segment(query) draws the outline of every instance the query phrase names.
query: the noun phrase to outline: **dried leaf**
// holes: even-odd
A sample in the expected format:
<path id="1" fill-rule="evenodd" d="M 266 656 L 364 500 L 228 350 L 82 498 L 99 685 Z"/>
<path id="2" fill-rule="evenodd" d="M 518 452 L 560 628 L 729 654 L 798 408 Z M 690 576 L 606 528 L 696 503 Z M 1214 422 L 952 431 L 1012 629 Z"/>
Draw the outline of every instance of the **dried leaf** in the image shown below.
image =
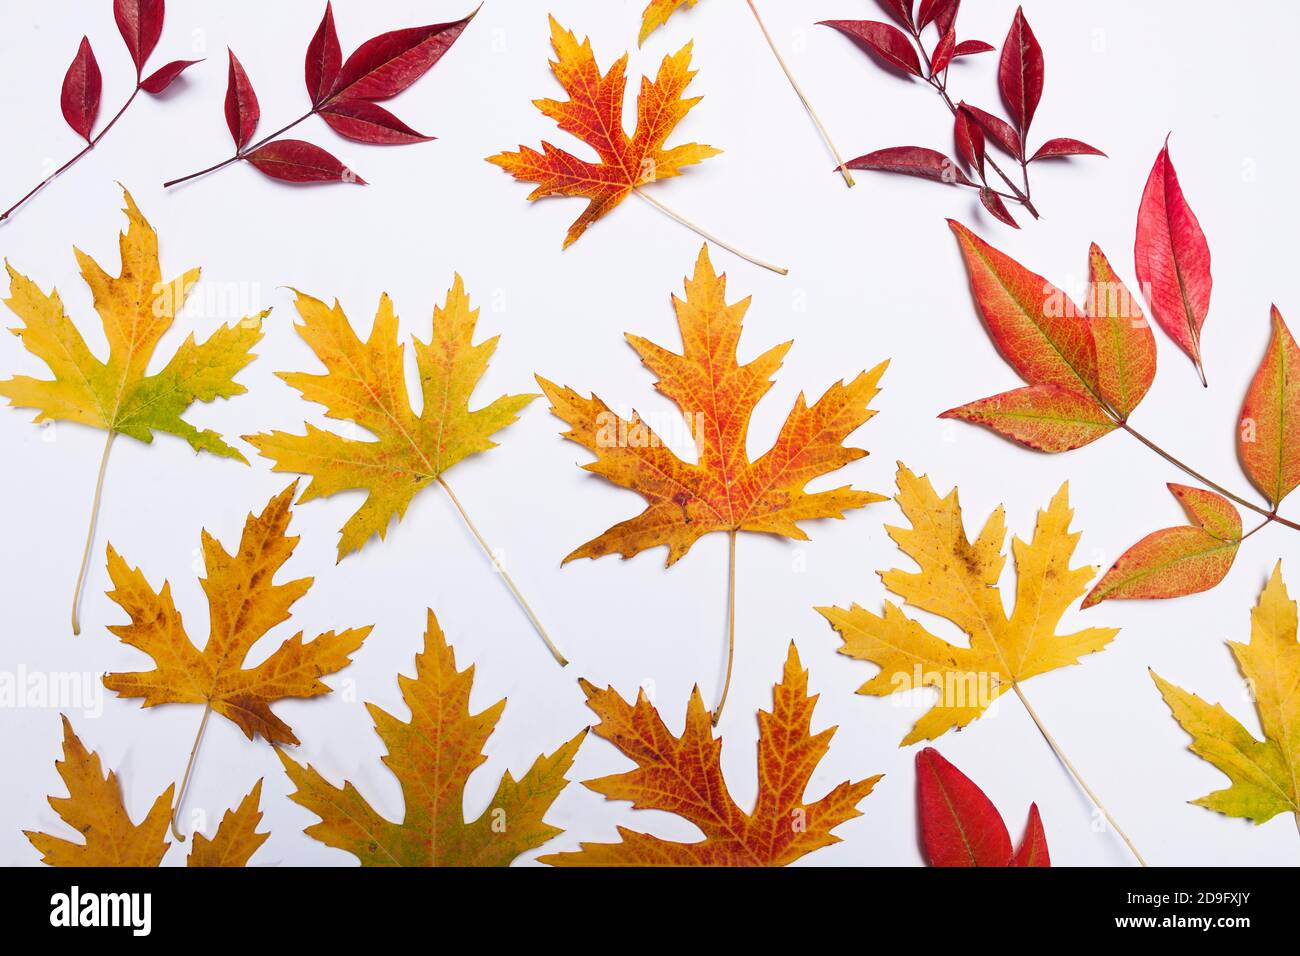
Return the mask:
<path id="1" fill-rule="evenodd" d="M 979 194 L 982 205 L 997 219 L 1005 224 L 1018 229 L 1019 227 L 999 195 L 989 187 L 980 187 Z"/>
<path id="2" fill-rule="evenodd" d="M 916 51 L 906 34 L 893 25 L 872 21 L 840 20 L 826 20 L 818 23 L 833 28 L 850 38 L 862 49 L 877 58 L 886 65 L 920 78 L 924 76 Z"/>
<path id="3" fill-rule="evenodd" d="M 630 704 L 611 688 L 600 689 L 585 680 L 580 682 L 590 707 L 601 719 L 593 730 L 637 764 L 637 769 L 584 782 L 587 787 L 611 800 L 628 800 L 634 808 L 667 811 L 695 825 L 704 833 L 704 839 L 693 843 L 674 842 L 619 826 L 620 843 L 582 843 L 580 851 L 543 855 L 541 862 L 561 866 L 782 866 L 840 840 L 831 831 L 862 813 L 856 808 L 882 776 L 839 784 L 817 802 L 805 803 L 805 792 L 829 748 L 835 727 L 812 734 L 811 721 L 817 697 L 808 693 L 808 678 L 792 641 L 780 683 L 775 686 L 773 710 L 759 712 L 758 795 L 752 813 L 743 812 L 730 795 L 721 767 L 721 741 L 713 736 L 711 722 L 697 688 L 690 697 L 682 735 L 673 735 L 643 692 Z"/>
<path id="4" fill-rule="evenodd" d="M 684 5 L 692 7 L 696 4 L 697 0 L 650 0 L 643 13 L 642 24 L 638 40 L 638 45 L 642 45 L 651 33 L 667 22 L 671 15 Z"/>
<path id="5" fill-rule="evenodd" d="M 1115 411 L 1121 420 L 1126 420 L 1146 394 L 1154 380 L 1156 369 L 1156 347 L 1153 333 L 1135 298 L 1116 275 L 1108 260 L 1094 242 L 1089 249 L 1089 288 L 1084 312 L 1090 323 L 1097 357 L 1098 389 L 1101 399 Z"/>
<path id="6" fill-rule="evenodd" d="M 562 832 L 542 819 L 567 783 L 565 776 L 587 731 L 583 730 L 549 756 L 541 755 L 519 781 L 506 771 L 488 807 L 474 822 L 465 823 L 464 790 L 469 777 L 486 759 L 482 752 L 507 702 L 503 699 L 477 715 L 469 711 L 474 668 L 457 671 L 453 649 L 448 645 L 433 612 L 429 611 L 423 653 L 416 656 L 416 677 L 398 676 L 403 698 L 412 715 L 405 723 L 374 704 L 366 704 L 387 752 L 384 762 L 400 781 L 405 804 L 404 822 L 395 824 L 377 813 L 349 781 L 341 789 L 327 782 L 314 767 L 298 763 L 276 748 L 286 772 L 296 788 L 289 798 L 321 818 L 303 832 L 323 843 L 352 854 L 365 866 L 503 866 Z"/>
<path id="7" fill-rule="evenodd" d="M 1046 453 L 1057 453 L 1085 446 L 1115 430 L 1119 426 L 1089 395 L 1051 383 L 1023 387 L 975 401 L 941 413 L 940 418 L 962 420 L 987 427 L 1020 444 Z"/>
<path id="8" fill-rule="evenodd" d="M 1240 415 L 1237 437 L 1239 457 L 1250 481 L 1268 499 L 1274 512 L 1286 496 L 1300 484 L 1300 351 L 1279 310 L 1274 306 L 1271 311 L 1272 332 L 1265 355 L 1247 391 Z"/>
<path id="9" fill-rule="evenodd" d="M 88 38 L 83 36 L 77 52 L 65 75 L 61 92 L 61 110 L 70 127 L 89 143 L 99 109 L 102 89 L 102 75 Z"/>

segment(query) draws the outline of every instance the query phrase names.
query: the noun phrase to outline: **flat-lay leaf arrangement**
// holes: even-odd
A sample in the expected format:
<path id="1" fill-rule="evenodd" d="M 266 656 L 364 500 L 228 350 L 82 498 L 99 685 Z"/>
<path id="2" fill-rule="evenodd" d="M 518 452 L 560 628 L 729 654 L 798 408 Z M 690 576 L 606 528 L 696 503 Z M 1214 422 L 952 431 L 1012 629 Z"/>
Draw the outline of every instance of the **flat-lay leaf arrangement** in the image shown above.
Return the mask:
<path id="1" fill-rule="evenodd" d="M 193 590 L 191 575 L 98 545 L 99 507 L 115 438 L 181 437 L 196 451 L 250 465 L 234 443 L 185 419 L 193 403 L 238 397 L 267 312 L 164 346 L 200 270 L 167 278 L 161 263 L 175 254 L 126 191 L 117 276 L 79 248 L 74 255 L 109 343 L 106 359 L 95 355 L 58 294 L 6 261 L 15 334 L 52 377 L 15 376 L 0 383 L 11 405 L 106 433 L 84 550 L 73 590 L 72 633 L 110 634 L 139 653 L 141 670 L 102 676 L 117 697 L 194 716 L 197 735 L 182 777 L 145 806 L 128 806 L 118 779 L 64 716 L 57 772 L 67 795 L 49 797 L 63 833 L 24 832 L 50 866 L 159 866 L 182 834 L 177 823 L 211 715 L 225 717 L 255 746 L 275 750 L 295 802 L 318 819 L 305 833 L 369 866 L 507 866 L 562 832 L 546 820 L 582 747 L 613 745 L 632 769 L 584 782 L 595 794 L 691 822 L 702 838 L 679 842 L 620 825 L 616 838 L 538 857 L 555 866 L 782 866 L 841 840 L 838 828 L 863 814 L 882 774 L 825 786 L 820 768 L 833 744 L 793 641 L 767 710 L 757 712 L 757 794 L 747 809 L 732 796 L 716 731 L 732 680 L 738 622 L 779 597 L 746 595 L 735 569 L 740 532 L 806 541 L 817 520 L 886 510 L 886 497 L 848 485 L 810 492 L 805 487 L 867 455 L 851 438 L 870 418 L 888 360 L 857 358 L 811 402 L 802 391 L 760 455 L 749 456 L 750 421 L 794 344 L 741 345 L 750 299 L 733 299 L 705 244 L 674 308 L 680 342 L 625 339 L 691 430 L 695 460 L 676 455 L 636 412 L 620 416 L 601 398 L 535 377 L 565 437 L 591 455 L 581 468 L 643 498 L 643 509 L 556 559 L 632 557 L 664 546 L 669 574 L 701 573 L 682 560 L 703 536 L 728 536 L 727 667 L 721 687 L 662 705 L 597 684 L 575 662 L 593 724 L 557 741 L 518 776 L 505 770 L 483 814 L 468 820 L 465 794 L 507 702 L 473 712 L 474 666 L 461 668 L 432 608 L 412 673 L 395 676 L 406 718 L 366 704 L 405 805 L 400 822 L 294 754 L 299 737 L 273 707 L 282 700 L 326 698 L 333 678 L 365 650 L 372 627 L 357 622 L 307 638 L 287 624 L 315 579 L 281 577 L 301 542 L 287 533 L 296 506 L 347 491 L 362 493 L 335 546 L 336 561 L 381 542 L 425 488 L 446 494 L 559 667 L 569 665 L 447 480 L 459 461 L 490 450 L 540 394 L 522 392 L 486 399 L 474 395 L 500 339 L 479 333 L 479 314 L 458 274 L 412 349 L 420 388 L 409 392 L 396 305 L 383 294 L 364 337 L 341 303 L 294 289 L 298 335 L 325 371 L 278 374 L 347 433 L 312 423 L 242 437 L 275 471 L 300 476 L 247 519 L 237 544 L 225 545 L 197 527 L 208 629 L 183 620 L 171 590 Z M 1269 344 L 1243 396 L 1234 442 L 1256 500 L 1230 490 L 1164 449 L 1131 423 L 1156 376 L 1158 344 L 1148 314 L 1208 381 L 1202 337 L 1211 297 L 1210 246 L 1179 180 L 1165 141 L 1137 207 L 1133 274 L 1146 308 L 1095 243 L 1083 305 L 958 222 L 950 221 L 978 313 L 996 349 L 1025 384 L 942 412 L 1038 452 L 1063 454 L 1122 431 L 1188 477 L 1168 486 L 1189 521 L 1142 537 L 1107 570 L 1073 563 L 1080 536 L 1066 482 L 1031 521 L 1028 508 L 996 509 L 977 527 L 967 525 L 955 488 L 941 495 L 929 478 L 899 462 L 893 501 L 903 521 L 885 529 L 911 566 L 880 572 L 884 597 L 816 609 L 839 636 L 841 654 L 874 667 L 858 693 L 879 698 L 928 687 L 936 695 L 899 744 L 909 748 L 970 727 L 1010 692 L 1137 862 L 1146 860 L 1069 759 L 1024 689 L 1036 677 L 1081 663 L 1057 693 L 1089 681 L 1086 661 L 1116 640 L 1120 630 L 1100 621 L 1074 626 L 1072 614 L 1115 599 L 1177 598 L 1219 585 L 1247 539 L 1269 526 L 1300 530 L 1279 508 L 1300 483 L 1300 351 L 1278 307 L 1269 314 Z M 1100 152 L 1075 138 L 1050 138 L 1031 150 L 1028 135 L 1044 90 L 1044 51 L 1020 8 L 997 58 L 1005 120 L 949 93 L 957 61 L 996 49 L 956 33 L 960 0 L 889 0 L 881 5 L 893 21 L 827 21 L 888 69 L 929 85 L 952 112 L 956 160 L 924 147 L 883 147 L 835 168 L 899 172 L 975 189 L 994 219 L 1016 226 L 1009 203 L 1038 218 L 1028 183 L 1033 162 Z M 689 41 L 639 84 L 632 132 L 625 128 L 627 55 L 602 71 L 590 42 L 550 18 L 551 73 L 569 99 L 534 101 L 543 115 L 590 150 L 588 159 L 545 141 L 487 158 L 544 196 L 585 200 L 563 243 L 567 247 L 634 193 L 726 250 L 763 265 L 660 205 L 651 187 L 718 154 L 712 145 L 668 142 L 700 97 L 685 95 L 696 75 Z M 381 105 L 418 81 L 474 26 L 475 17 L 380 33 L 344 57 L 329 4 L 305 52 L 306 114 L 258 140 L 261 108 L 251 76 L 229 51 L 224 112 L 235 155 L 167 186 L 242 162 L 281 182 L 364 182 L 324 148 L 283 134 L 314 116 L 351 142 L 394 146 L 430 141 Z M 1257 710 L 1258 736 L 1230 712 L 1153 673 L 1157 689 L 1198 755 L 1231 781 L 1196 804 L 1259 824 L 1286 813 L 1300 823 L 1300 634 L 1280 562 L 1250 613 L 1249 641 L 1229 643 Z M 1028 806 L 1018 840 L 985 792 L 931 746 L 915 753 L 916 832 L 930 866 L 1050 867 L 1052 829 L 1091 824 Z M 194 832 L 187 866 L 242 866 L 259 862 L 264 780 L 255 780 L 210 837 Z M 136 71 L 136 94 L 160 94 L 198 60 L 145 69 L 163 29 L 163 0 L 115 0 L 114 16 Z M 102 74 L 89 39 L 83 38 L 62 84 L 61 112 L 86 146 L 60 173 L 104 137 L 118 117 L 98 127 Z M 83 628 L 79 607 L 85 585 L 107 590 L 122 615 Z M 653 0 L 643 13 L 640 44 L 697 0 Z M 809 105 L 751 0 L 749 8 L 800 99 Z M 934 632 L 941 619 L 965 636 L 958 644 Z M 992 151 L 1019 165 L 1018 182 L 1002 170 Z M 110 543 L 119 516 L 104 516 Z"/>

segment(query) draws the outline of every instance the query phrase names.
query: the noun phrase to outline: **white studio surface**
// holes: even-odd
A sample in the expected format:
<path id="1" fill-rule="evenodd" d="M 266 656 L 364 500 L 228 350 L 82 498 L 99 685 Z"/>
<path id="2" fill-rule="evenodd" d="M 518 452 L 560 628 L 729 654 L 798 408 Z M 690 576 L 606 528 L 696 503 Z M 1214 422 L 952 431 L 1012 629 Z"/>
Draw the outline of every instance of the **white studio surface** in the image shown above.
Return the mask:
<path id="1" fill-rule="evenodd" d="M 424 337 L 456 271 L 481 310 L 479 337 L 502 336 L 474 403 L 534 388 L 534 372 L 662 422 L 675 413 L 622 337 L 629 330 L 675 350 L 680 345 L 670 301 L 697 257 L 700 239 L 644 203 L 629 199 L 565 252 L 560 243 L 582 200 L 539 201 L 483 157 L 544 139 L 588 157 L 530 103 L 561 92 L 549 71 L 548 11 L 592 43 L 603 68 L 630 49 L 629 85 L 691 39 L 701 101 L 669 142 L 708 142 L 726 152 L 653 189 L 657 199 L 756 255 L 790 267 L 783 278 L 710 248 L 735 300 L 751 294 L 741 360 L 792 337 L 795 343 L 749 430 L 753 455 L 767 448 L 794 400 L 891 358 L 874 418 L 851 438 L 872 455 L 817 483 L 892 493 L 895 460 L 960 493 L 971 533 L 999 502 L 1020 536 L 1067 479 L 1083 561 L 1104 566 L 1148 531 L 1184 520 L 1164 484 L 1181 476 L 1122 433 L 1065 456 L 1036 455 L 937 412 L 1019 384 L 982 330 L 945 216 L 958 219 L 1077 298 L 1084 288 L 1088 242 L 1096 240 L 1128 284 L 1138 195 L 1167 132 L 1181 181 L 1210 241 L 1215 284 L 1203 342 L 1210 388 L 1158 329 L 1159 374 L 1134 423 L 1232 489 L 1246 490 L 1232 440 L 1240 401 L 1266 344 L 1269 303 L 1300 316 L 1291 226 L 1300 214 L 1291 160 L 1300 151 L 1289 76 L 1300 8 L 1276 1 L 1246 17 L 1210 0 L 1098 0 L 1087 5 L 1031 1 L 1025 11 L 1046 53 L 1046 89 L 1030 137 L 1077 136 L 1110 155 L 1036 166 L 1033 197 L 1045 218 L 1016 232 L 989 220 L 971 191 L 865 171 L 849 191 L 770 53 L 745 3 L 707 0 L 677 14 L 637 50 L 642 0 L 490 0 L 450 53 L 391 108 L 436 142 L 399 148 L 359 147 L 311 120 L 299 134 L 338 155 L 371 185 L 289 188 L 242 164 L 165 192 L 160 184 L 231 154 L 223 112 L 227 45 L 234 48 L 257 89 L 266 133 L 307 109 L 301 63 L 324 2 L 172 4 L 153 62 L 205 56 L 165 98 L 139 101 L 96 150 L 0 227 L 0 255 L 46 290 L 54 284 L 94 350 L 106 346 L 71 251 L 74 243 L 116 273 L 122 182 L 159 233 L 164 274 L 202 265 L 203 279 L 157 355 L 242 315 L 272 306 L 256 361 L 239 377 L 249 394 L 186 414 L 241 447 L 252 467 L 195 453 L 176 437 L 114 443 L 79 638 L 68 631 L 69 604 L 104 434 L 74 425 L 34 427 L 29 411 L 0 410 L 0 503 L 8 545 L 0 555 L 0 672 L 49 675 L 147 669 L 147 659 L 106 632 L 124 615 L 105 596 L 104 546 L 110 542 L 157 587 L 166 579 L 195 641 L 207 637 L 198 548 L 201 527 L 233 549 L 244 519 L 288 483 L 237 436 L 326 420 L 273 373 L 318 368 L 295 329 L 290 286 L 341 303 L 364 337 L 381 293 L 392 295 L 404 335 Z M 518 773 L 590 722 L 577 677 L 633 694 L 644 684 L 675 731 L 694 683 L 712 704 L 725 666 L 726 535 L 709 535 L 668 571 L 663 550 L 559 566 L 568 551 L 643 507 L 640 498 L 579 470 L 590 459 L 537 400 L 491 451 L 455 466 L 447 478 L 573 665 L 558 669 L 440 488 L 425 490 L 386 538 L 335 565 L 336 531 L 362 500 L 354 493 L 296 508 L 291 529 L 302 541 L 282 577 L 315 576 L 315 586 L 249 659 L 257 662 L 288 635 L 374 623 L 374 632 L 326 698 L 275 705 L 303 742 L 297 753 L 337 784 L 349 778 L 382 814 L 400 820 L 403 801 L 362 702 L 405 716 L 395 675 L 410 672 L 432 606 L 463 665 L 476 664 L 474 709 L 510 698 L 465 805 L 477 817 L 506 767 Z M 1279 557 L 1294 594 L 1300 590 L 1300 537 L 1275 526 L 1246 542 L 1228 579 L 1213 592 L 1169 602 L 1114 602 L 1067 614 L 1064 626 L 1121 626 L 1108 650 L 1027 683 L 1025 691 L 1074 762 L 1152 864 L 1294 865 L 1300 838 L 1283 816 L 1259 828 L 1188 804 L 1226 781 L 1192 753 L 1147 675 L 1147 668 L 1226 708 L 1258 733 L 1258 721 L 1224 641 L 1247 639 L 1250 607 Z M 912 748 L 896 746 L 926 704 L 854 694 L 875 668 L 846 658 L 815 604 L 879 606 L 886 595 L 875 571 L 909 564 L 882 530 L 901 519 L 892 501 L 807 527 L 810 542 L 740 536 L 736 674 L 720 729 L 729 788 L 744 808 L 755 796 L 756 709 L 767 708 L 791 639 L 821 696 L 813 727 L 840 726 L 808 792 L 813 799 L 841 780 L 887 774 L 833 845 L 800 865 L 918 865 Z M 107 0 L 4 0 L 0 38 L 0 178 L 5 206 L 79 146 L 58 112 L 59 83 L 84 31 L 104 71 L 104 117 L 126 96 L 131 69 Z M 886 73 L 818 19 L 885 17 L 871 0 L 760 1 L 768 28 L 846 157 L 905 143 L 951 150 L 950 116 L 930 89 Z M 1013 697 L 938 748 L 991 796 L 1017 840 L 1036 800 L 1057 864 L 1131 864 Z M 353 865 L 354 859 L 301 833 L 316 817 L 286 799 L 291 787 L 271 749 L 220 718 L 210 723 L 181 826 L 207 831 L 262 776 L 267 841 L 255 864 Z M 65 706 L 84 743 L 118 773 L 135 820 L 183 768 L 201 714 L 198 707 L 142 708 L 105 692 L 98 716 Z M 53 769 L 61 741 L 57 707 L 0 707 L 0 864 L 36 864 L 23 828 L 72 835 L 45 802 L 65 792 Z M 546 851 L 615 839 L 615 824 L 691 840 L 694 828 L 665 814 L 635 811 L 573 784 L 547 817 L 566 831 Z M 471 0 L 338 2 L 334 9 L 344 51 L 385 30 L 463 16 Z M 1010 0 L 965 0 L 959 34 L 1001 44 L 1016 6 Z M 994 57 L 984 55 L 954 66 L 950 85 L 975 104 L 997 105 Z M 589 737 L 569 777 L 577 782 L 631 767 L 609 743 Z M 0 371 L 45 377 L 45 367 L 5 335 Z"/>

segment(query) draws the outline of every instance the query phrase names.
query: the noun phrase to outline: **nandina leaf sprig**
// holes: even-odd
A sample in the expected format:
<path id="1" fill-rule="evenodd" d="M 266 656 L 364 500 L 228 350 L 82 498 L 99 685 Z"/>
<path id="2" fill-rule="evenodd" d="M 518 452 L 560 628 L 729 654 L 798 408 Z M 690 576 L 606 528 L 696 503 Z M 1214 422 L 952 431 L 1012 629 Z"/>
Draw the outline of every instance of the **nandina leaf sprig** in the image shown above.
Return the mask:
<path id="1" fill-rule="evenodd" d="M 1244 398 L 1237 425 L 1237 455 L 1247 476 L 1266 501 L 1263 505 L 1232 492 L 1175 457 L 1133 427 L 1129 419 L 1152 384 L 1156 370 L 1156 340 L 1139 306 L 1095 243 L 1089 251 L 1089 288 L 1083 309 L 1052 284 L 953 221 L 977 307 L 998 350 L 1027 386 L 952 408 L 940 416 L 980 424 L 1025 447 L 1054 454 L 1074 449 L 1123 430 L 1203 486 L 1169 485 L 1191 523 L 1155 531 L 1124 552 L 1084 600 L 1084 607 L 1109 599 L 1172 598 L 1209 590 L 1225 578 L 1243 541 L 1271 523 L 1300 531 L 1300 523 L 1277 513 L 1282 502 L 1300 483 L 1300 350 L 1277 307 L 1270 312 L 1271 334 L 1265 354 Z M 1135 268 L 1152 314 L 1201 371 L 1200 331 L 1208 310 L 1211 284 L 1209 246 L 1180 188 L 1166 142 L 1153 167 L 1138 212 Z M 1246 532 L 1234 504 L 1262 516 L 1259 524 Z"/>
<path id="2" fill-rule="evenodd" d="M 1070 567 L 1081 532 L 1069 529 L 1074 516 L 1068 500 L 1068 485 L 1062 485 L 1046 509 L 1039 511 L 1031 539 L 1012 538 L 1011 549 L 1015 567 L 1014 606 L 1008 614 L 1000 583 L 1005 572 L 1007 531 L 1002 506 L 995 509 L 973 541 L 968 537 L 956 488 L 940 498 L 928 478 L 898 464 L 896 501 L 910 527 L 886 527 L 889 536 L 916 565 L 917 571 L 891 570 L 880 573 L 884 587 L 910 606 L 950 621 L 969 638 L 966 647 L 943 639 L 889 600 L 879 615 L 859 606 L 817 608 L 842 638 L 841 654 L 876 664 L 880 672 L 858 689 L 860 694 L 883 697 L 924 687 L 937 688 L 938 699 L 899 744 L 904 747 L 964 728 L 988 712 L 1003 694 L 1013 690 L 1052 750 L 1139 861 L 1146 865 L 1136 847 L 1069 761 L 1025 695 L 1022 684 L 1036 676 L 1079 662 L 1082 657 L 1102 651 L 1119 632 L 1115 628 L 1090 627 L 1070 634 L 1057 634 L 1066 613 L 1098 570 L 1090 566 Z"/>
<path id="3" fill-rule="evenodd" d="M 367 40 L 343 61 L 331 6 L 328 2 L 324 16 L 306 51 L 305 80 L 311 107 L 306 113 L 267 136 L 252 142 L 261 114 L 254 87 L 234 52 L 230 50 L 225 116 L 236 150 L 234 156 L 206 168 L 164 183 L 165 189 L 244 160 L 270 178 L 293 183 L 365 182 L 328 151 L 305 140 L 279 138 L 313 116 L 318 116 L 333 130 L 348 140 L 373 145 L 400 145 L 428 141 L 433 138 L 420 133 L 377 104 L 406 90 L 440 60 L 476 15 L 477 11 L 459 20 L 391 31 Z"/>
<path id="4" fill-rule="evenodd" d="M 961 0 L 924 0 L 914 16 L 912 0 L 889 0 L 883 4 L 903 29 L 884 22 L 844 20 L 822 21 L 847 36 L 890 71 L 921 80 L 937 92 L 954 117 L 954 138 L 960 165 L 942 152 L 919 146 L 888 147 L 849 160 L 849 168 L 901 173 L 977 190 L 981 203 L 998 221 L 1019 228 L 1005 201 L 1020 204 L 1035 220 L 1040 216 L 1030 196 L 1029 167 L 1033 162 L 1076 155 L 1106 155 L 1078 139 L 1063 137 L 1049 139 L 1030 154 L 1027 136 L 1043 91 L 1044 54 L 1022 11 L 1018 7 L 999 58 L 998 85 L 1011 122 L 959 99 L 955 103 L 948 89 L 949 70 L 956 58 L 994 51 L 994 46 L 979 40 L 956 40 L 955 24 Z M 1018 185 L 1003 170 L 987 147 L 991 144 L 1020 165 L 1021 181 Z M 939 39 L 928 51 L 923 32 L 933 23 Z M 1005 188 L 994 188 L 986 172 L 995 173 Z"/>
<path id="5" fill-rule="evenodd" d="M 87 144 L 68 161 L 51 173 L 0 215 L 0 221 L 4 221 L 17 209 L 93 149 L 117 123 L 142 91 L 152 96 L 161 95 L 187 68 L 202 60 L 174 60 L 145 76 L 144 69 L 161 36 L 165 10 L 164 0 L 114 0 L 114 14 L 117 26 L 134 64 L 136 75 L 135 85 L 124 104 L 98 132 L 94 132 L 101 104 L 102 74 L 88 37 L 84 36 L 63 80 L 60 101 L 62 114 L 69 125 Z"/>
<path id="6" fill-rule="evenodd" d="M 588 449 L 597 459 L 582 467 L 642 496 L 648 504 L 640 515 L 619 523 L 570 553 L 563 562 L 618 553 L 626 559 L 654 546 L 668 546 L 667 565 L 675 564 L 705 534 L 721 531 L 729 535 L 728 606 L 728 664 L 713 721 L 720 719 L 730 684 L 735 645 L 736 543 L 738 531 L 769 533 L 797 540 L 808 540 L 798 521 L 844 517 L 844 513 L 884 499 L 879 495 L 845 486 L 827 491 L 805 492 L 805 484 L 868 455 L 865 450 L 844 445 L 848 437 L 876 413 L 869 406 L 888 361 L 832 386 L 811 407 L 800 392 L 771 449 L 754 462 L 749 459 L 746 443 L 750 418 L 793 342 L 777 345 L 742 367 L 736 355 L 749 300 L 726 303 L 726 277 L 715 274 L 706 246 L 701 249 L 693 277 L 685 281 L 685 299 L 673 298 L 684 351 L 679 355 L 634 334 L 625 337 L 657 379 L 656 388 L 679 407 L 699 454 L 695 464 L 679 459 L 634 411 L 630 421 L 622 419 L 597 397 L 584 398 L 577 392 L 537 376 L 555 414 L 570 426 L 563 436 Z"/>
<path id="7" fill-rule="evenodd" d="M 65 310 L 56 289 L 48 294 L 6 262 L 11 292 L 5 303 L 24 323 L 14 331 L 27 349 L 48 367 L 55 377 L 50 380 L 19 376 L 0 382 L 0 393 L 15 407 L 37 409 L 36 421 L 67 421 L 104 429 L 107 433 L 94 493 L 86 542 L 73 596 L 72 630 L 79 634 L 79 605 L 93 542 L 110 449 L 118 433 L 150 444 L 158 431 L 184 438 L 193 449 L 248 464 L 243 455 L 210 429 L 199 430 L 181 417 L 193 403 L 233 397 L 247 390 L 233 379 L 255 356 L 250 350 L 261 338 L 261 323 L 270 310 L 220 328 L 201 344 L 190 333 L 160 372 L 146 373 L 155 351 L 201 274 L 197 267 L 164 283 L 159 262 L 157 234 L 143 216 L 129 192 L 124 191 L 129 228 L 120 235 L 120 275 L 111 277 L 96 261 L 78 249 L 74 250 L 83 278 L 90 287 L 110 349 L 107 362 L 94 356 Z"/>
<path id="8" fill-rule="evenodd" d="M 748 255 L 692 223 L 655 199 L 643 187 L 680 174 L 683 169 L 722 152 L 710 146 L 695 143 L 663 148 L 675 128 L 702 97 L 682 98 L 696 72 L 690 68 L 692 43 L 664 59 L 654 80 L 643 76 L 637 100 L 637 123 L 631 138 L 625 132 L 622 119 L 626 82 L 627 53 L 621 57 L 602 75 L 588 38 L 581 41 L 550 17 L 551 41 L 557 57 L 550 65 L 555 76 L 570 98 L 565 101 L 538 99 L 533 104 L 563 130 L 585 141 L 598 154 L 599 162 L 588 162 L 543 140 L 541 151 L 522 145 L 517 152 L 503 152 L 486 158 L 521 181 L 537 183 L 528 200 L 556 196 L 587 198 L 589 204 L 565 235 L 564 248 L 572 244 L 595 222 L 633 193 L 694 232 L 748 261 L 784 275 L 789 271 Z"/>

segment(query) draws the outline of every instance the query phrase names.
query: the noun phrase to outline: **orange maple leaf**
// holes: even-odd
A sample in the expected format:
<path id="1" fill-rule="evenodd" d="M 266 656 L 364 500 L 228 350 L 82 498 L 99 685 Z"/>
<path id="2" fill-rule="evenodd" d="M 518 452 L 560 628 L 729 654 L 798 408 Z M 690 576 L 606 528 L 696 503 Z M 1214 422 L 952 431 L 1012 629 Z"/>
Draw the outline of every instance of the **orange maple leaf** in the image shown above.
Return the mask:
<path id="1" fill-rule="evenodd" d="M 682 169 L 722 152 L 710 146 L 694 143 L 663 149 L 666 139 L 701 97 L 683 98 L 683 93 L 695 74 L 690 68 L 692 43 L 662 61 L 655 80 L 643 76 L 637 102 L 637 124 L 631 138 L 625 132 L 622 119 L 626 82 L 626 53 L 602 76 L 588 38 L 580 43 L 551 16 L 552 44 L 558 58 L 550 63 L 556 77 L 571 99 L 564 101 L 540 98 L 533 103 L 563 130 L 583 140 L 597 152 L 600 162 L 588 162 L 543 140 L 541 152 L 523 145 L 518 152 L 503 152 L 487 159 L 522 181 L 538 183 L 528 200 L 551 196 L 581 196 L 590 203 L 566 234 L 565 247 L 577 240 L 591 223 L 605 215 L 636 189 L 648 183 L 678 175 Z"/>
<path id="2" fill-rule="evenodd" d="M 773 710 L 759 712 L 758 796 L 752 813 L 745 813 L 730 796 L 721 767 L 721 740 L 713 738 L 709 716 L 697 688 L 690 697 L 682 736 L 673 735 L 643 692 L 631 705 L 611 688 L 603 690 L 581 680 L 590 707 L 602 720 L 592 730 L 613 744 L 638 765 L 635 770 L 584 782 L 587 787 L 611 800 L 630 800 L 635 808 L 669 811 L 696 825 L 704 834 L 704 841 L 681 843 L 618 827 L 621 842 L 609 844 L 582 843 L 579 851 L 545 855 L 539 861 L 559 866 L 781 866 L 840 840 L 830 832 L 842 823 L 862 815 L 856 806 L 870 793 L 882 775 L 855 782 L 841 782 L 819 801 L 804 803 L 804 794 L 837 728 L 811 733 L 811 718 L 818 696 L 808 694 L 808 678 L 792 641 L 781 682 L 775 686 Z"/>

